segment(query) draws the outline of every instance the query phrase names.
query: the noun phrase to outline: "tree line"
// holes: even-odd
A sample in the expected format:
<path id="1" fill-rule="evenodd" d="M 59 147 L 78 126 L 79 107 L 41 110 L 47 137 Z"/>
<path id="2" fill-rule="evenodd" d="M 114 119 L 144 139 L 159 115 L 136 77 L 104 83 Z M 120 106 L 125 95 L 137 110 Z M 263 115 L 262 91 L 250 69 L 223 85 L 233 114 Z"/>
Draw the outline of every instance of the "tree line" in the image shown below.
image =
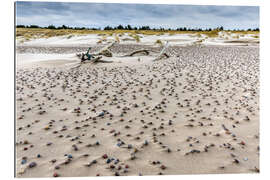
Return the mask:
<path id="1" fill-rule="evenodd" d="M 57 27 L 53 25 L 45 26 L 42 27 L 37 25 L 16 25 L 16 28 L 34 28 L 53 29 L 66 29 L 85 30 L 145 30 L 168 31 L 172 30 L 181 31 L 208 31 L 217 30 L 221 31 L 224 30 L 224 27 L 222 26 L 215 28 L 193 28 L 181 27 L 173 29 L 171 28 L 167 28 L 167 29 L 162 27 L 158 28 L 152 28 L 149 26 L 132 27 L 131 25 L 125 25 L 127 26 L 119 25 L 114 27 L 110 26 L 107 26 L 102 29 L 101 28 L 97 28 L 79 27 L 70 27 L 65 25 L 59 26 Z M 248 31 L 259 31 L 259 28 L 248 28 L 250 29 L 245 29 Z M 231 31 L 246 31 L 243 29 L 234 29 Z"/>

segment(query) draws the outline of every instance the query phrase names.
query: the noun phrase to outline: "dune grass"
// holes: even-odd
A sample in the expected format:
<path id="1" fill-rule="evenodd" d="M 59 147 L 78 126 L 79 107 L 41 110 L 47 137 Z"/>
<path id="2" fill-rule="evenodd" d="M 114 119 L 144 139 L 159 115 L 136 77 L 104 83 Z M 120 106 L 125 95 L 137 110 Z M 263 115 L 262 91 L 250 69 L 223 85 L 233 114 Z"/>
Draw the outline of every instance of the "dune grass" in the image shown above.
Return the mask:
<path id="1" fill-rule="evenodd" d="M 136 34 L 132 35 L 132 37 L 137 41 L 135 42 L 140 42 L 140 36 Z"/>
<path id="2" fill-rule="evenodd" d="M 219 32 L 221 32 L 217 30 L 214 30 L 210 31 L 205 31 L 201 33 L 199 32 L 200 35 L 203 34 L 211 38 L 214 38 L 219 36 Z"/>
<path id="3" fill-rule="evenodd" d="M 259 36 L 257 35 L 252 36 L 255 38 L 259 38 Z"/>
<path id="4" fill-rule="evenodd" d="M 161 40 L 159 38 L 158 41 L 157 39 L 155 43 L 158 44 L 162 45 L 163 44 Z"/>
<path id="5" fill-rule="evenodd" d="M 124 35 L 124 33 L 128 33 L 131 37 L 133 37 L 138 43 L 140 40 L 139 34 L 144 35 L 156 35 L 158 36 L 166 34 L 172 35 L 179 34 L 191 34 L 195 36 L 199 37 L 203 34 L 211 38 L 220 36 L 219 35 L 220 30 L 204 31 L 190 31 L 162 30 L 164 31 L 158 30 L 90 30 L 84 29 L 86 30 L 66 29 L 54 29 L 34 28 L 16 28 L 16 38 L 21 38 L 25 40 L 28 40 L 38 38 L 46 38 L 58 36 L 67 36 L 67 38 L 70 38 L 76 35 L 96 34 L 100 36 L 110 36 L 117 35 L 120 37 Z M 227 30 L 223 31 L 229 34 L 233 34 L 232 33 L 240 35 L 248 34 L 252 34 L 256 37 L 259 33 L 260 32 L 252 31 L 225 31 Z"/>

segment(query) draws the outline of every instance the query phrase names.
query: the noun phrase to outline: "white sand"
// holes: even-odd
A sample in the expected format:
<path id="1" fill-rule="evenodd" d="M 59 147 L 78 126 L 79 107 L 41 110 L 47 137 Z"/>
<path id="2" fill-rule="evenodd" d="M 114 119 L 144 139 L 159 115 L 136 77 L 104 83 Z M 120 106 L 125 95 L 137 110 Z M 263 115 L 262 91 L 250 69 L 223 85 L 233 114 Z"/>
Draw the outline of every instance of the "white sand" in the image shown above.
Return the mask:
<path id="1" fill-rule="evenodd" d="M 61 177 L 76 176 L 97 176 L 125 175 L 190 174 L 213 173 L 252 173 L 259 169 L 259 47 L 215 46 L 196 46 L 178 47 L 174 46 L 168 49 L 167 53 L 171 55 L 169 59 L 153 62 L 157 53 L 146 56 L 123 57 L 113 51 L 113 58 L 104 57 L 103 59 L 114 63 L 100 63 L 96 64 L 86 63 L 75 69 L 70 68 L 79 62 L 72 54 L 17 54 L 18 63 L 16 77 L 16 118 L 16 171 L 17 177 L 52 177 L 55 172 Z M 111 158 L 120 160 L 107 163 L 108 158 L 102 158 L 105 153 Z M 126 45 L 119 45 L 117 50 L 124 51 Z M 35 162 L 37 166 L 29 168 L 30 162 Z M 73 155 L 69 162 L 66 155 Z M 87 166 L 94 159 L 97 163 Z M 167 35 L 164 39 L 174 40 Z M 104 116 L 97 116 L 105 110 Z M 39 41 L 39 46 L 47 43 Z M 189 38 L 182 36 L 174 39 Z M 21 164 L 25 156 L 26 162 Z M 71 41 L 73 46 L 76 41 Z M 130 143 L 130 149 L 127 148 Z"/>
<path id="2" fill-rule="evenodd" d="M 160 40 L 164 43 L 168 42 L 172 45 L 192 45 L 197 43 L 204 45 L 237 45 L 235 46 L 243 45 L 243 43 L 226 43 L 226 41 L 244 41 L 257 42 L 260 40 L 253 35 L 249 34 L 245 34 L 241 35 L 233 33 L 229 34 L 225 32 L 219 32 L 219 37 L 210 38 L 205 35 L 198 37 L 193 34 L 179 34 L 171 35 L 167 34 L 159 35 L 145 35 L 139 34 L 140 38 L 140 42 L 136 42 L 134 38 L 130 36 L 127 32 L 123 36 L 119 37 L 121 44 L 130 44 L 153 45 L 157 45 L 155 41 Z M 103 37 L 95 34 L 88 35 L 73 35 L 70 39 L 68 35 L 55 37 L 35 39 L 21 43 L 21 39 L 17 39 L 17 45 L 32 46 L 68 46 L 91 45 L 97 45 L 97 42 L 103 39 Z M 101 43 L 102 44 L 109 42 L 115 41 L 115 35 L 110 36 L 106 36 L 106 40 Z M 246 42 L 245 45 L 249 43 L 250 42 Z"/>

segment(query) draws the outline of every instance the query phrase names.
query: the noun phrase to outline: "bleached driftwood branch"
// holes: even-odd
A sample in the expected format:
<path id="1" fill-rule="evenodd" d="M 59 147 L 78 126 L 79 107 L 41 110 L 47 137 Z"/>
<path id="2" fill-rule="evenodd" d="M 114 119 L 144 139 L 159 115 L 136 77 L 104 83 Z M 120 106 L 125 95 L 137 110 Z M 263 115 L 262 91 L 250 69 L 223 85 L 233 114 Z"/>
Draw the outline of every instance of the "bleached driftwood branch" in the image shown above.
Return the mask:
<path id="1" fill-rule="evenodd" d="M 165 58 L 169 58 L 170 56 L 166 53 L 165 52 L 165 51 L 169 46 L 168 40 L 166 44 L 160 52 L 159 55 L 153 60 L 156 61 L 162 59 L 165 57 Z"/>
<path id="2" fill-rule="evenodd" d="M 95 54 L 93 54 L 94 56 L 97 55 L 102 55 L 108 57 L 112 57 L 112 52 L 108 49 L 110 48 L 117 42 L 115 41 L 113 42 L 107 46 L 101 49 L 100 51 Z"/>

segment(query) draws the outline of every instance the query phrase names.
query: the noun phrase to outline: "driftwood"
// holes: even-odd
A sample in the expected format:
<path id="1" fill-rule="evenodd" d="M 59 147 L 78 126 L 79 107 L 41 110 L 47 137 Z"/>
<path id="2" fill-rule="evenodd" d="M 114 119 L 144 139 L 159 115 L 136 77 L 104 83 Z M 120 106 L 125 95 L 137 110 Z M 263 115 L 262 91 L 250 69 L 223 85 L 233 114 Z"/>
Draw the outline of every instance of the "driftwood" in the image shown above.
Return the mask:
<path id="1" fill-rule="evenodd" d="M 111 48 L 116 42 L 116 41 L 103 48 L 99 51 L 95 53 L 91 54 L 94 56 L 100 56 L 100 55 L 108 57 L 112 57 L 112 52 L 108 49 Z M 82 56 L 84 56 L 84 53 L 79 53 L 75 55 L 80 59 L 82 59 Z M 92 58 L 91 62 L 93 60 Z"/>
<path id="2" fill-rule="evenodd" d="M 134 51 L 133 52 L 126 55 L 120 57 L 129 57 L 139 53 L 144 53 L 145 55 L 149 55 L 151 51 L 152 52 L 158 53 L 159 52 L 147 49 L 143 49 Z"/>
<path id="3" fill-rule="evenodd" d="M 98 55 L 102 55 L 108 57 L 112 57 L 112 55 L 111 51 L 110 51 L 107 49 L 103 50 L 102 51 L 98 53 Z"/>
<path id="4" fill-rule="evenodd" d="M 92 63 L 113 63 L 113 61 L 107 61 L 103 60 L 99 60 Z"/>
<path id="5" fill-rule="evenodd" d="M 101 60 L 102 58 L 102 56 L 98 56 L 94 58 L 89 61 L 85 61 L 81 63 L 111 63 L 114 61 L 109 61 Z"/>
<path id="6" fill-rule="evenodd" d="M 90 60 L 82 60 L 79 64 L 74 67 L 71 68 L 71 69 L 80 67 L 82 63 L 89 63 L 87 62 L 94 63 L 111 63 L 114 61 L 107 61 L 101 60 L 102 58 L 102 56 L 111 57 L 112 57 L 112 54 L 110 50 L 108 49 L 110 48 L 117 42 L 115 41 L 103 48 L 99 51 L 97 53 L 93 53 L 92 55 L 94 58 Z M 80 53 L 75 55 L 80 59 L 82 59 L 84 55 L 84 53 Z"/>
<path id="7" fill-rule="evenodd" d="M 76 66 L 70 68 L 70 69 L 74 69 L 79 67 L 83 64 L 88 63 L 111 63 L 114 61 L 109 61 L 101 60 L 102 58 L 102 56 L 98 56 L 94 58 L 89 61 L 90 60 L 86 60 L 77 64 Z"/>
<path id="8" fill-rule="evenodd" d="M 98 52 L 95 54 L 93 54 L 93 56 L 98 55 L 102 55 L 108 57 L 112 57 L 112 52 L 108 49 L 111 48 L 116 42 L 115 40 L 114 42 L 103 48 Z"/>
<path id="9" fill-rule="evenodd" d="M 102 56 L 99 56 L 95 58 L 90 61 L 90 62 L 95 63 L 111 63 L 114 61 L 109 61 L 101 60 L 102 58 Z"/>
<path id="10" fill-rule="evenodd" d="M 168 40 L 166 44 L 160 52 L 158 56 L 154 59 L 154 61 L 163 59 L 164 58 L 169 58 L 170 56 L 166 53 L 165 52 L 165 51 L 168 47 L 169 45 Z"/>
<path id="11" fill-rule="evenodd" d="M 96 63 L 97 62 L 102 58 L 102 56 L 98 56 L 94 58 L 89 61 L 90 62 Z"/>
<path id="12" fill-rule="evenodd" d="M 144 49 L 142 50 L 138 50 L 126 55 L 124 55 L 124 57 L 131 56 L 132 56 L 139 53 L 144 53 L 145 55 L 149 55 L 149 50 Z"/>
<path id="13" fill-rule="evenodd" d="M 95 53 L 91 54 L 95 57 L 89 61 L 87 60 L 81 62 L 76 66 L 72 68 L 76 68 L 79 67 L 84 63 L 111 63 L 114 61 L 109 61 L 101 60 L 102 58 L 102 56 L 111 57 L 112 57 L 112 52 L 108 49 L 111 48 L 116 42 L 115 40 L 114 42 L 103 48 L 101 50 L 94 54 Z M 168 58 L 170 57 L 165 51 L 168 47 L 169 46 L 168 41 L 165 46 L 163 48 L 159 53 L 158 56 L 153 60 L 155 61 L 160 60 L 164 58 Z M 130 57 L 136 55 L 134 54 L 142 53 L 146 55 L 149 55 L 152 50 L 142 49 L 140 50 L 138 50 L 126 55 L 122 56 L 123 57 Z M 83 53 L 79 54 L 75 54 L 81 59 L 82 59 Z M 153 52 L 155 52 L 154 50 Z"/>

